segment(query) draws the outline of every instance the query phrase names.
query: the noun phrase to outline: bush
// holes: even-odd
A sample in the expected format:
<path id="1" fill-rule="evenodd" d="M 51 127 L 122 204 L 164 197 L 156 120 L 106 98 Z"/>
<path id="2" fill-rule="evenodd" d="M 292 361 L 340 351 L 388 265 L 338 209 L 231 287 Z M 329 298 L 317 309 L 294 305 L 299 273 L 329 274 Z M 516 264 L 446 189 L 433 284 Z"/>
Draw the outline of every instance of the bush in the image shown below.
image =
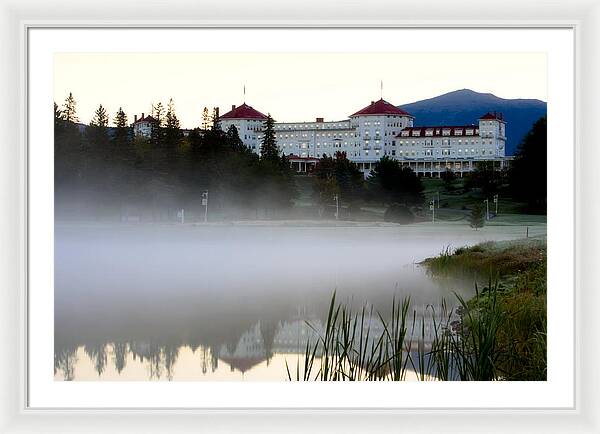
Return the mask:
<path id="1" fill-rule="evenodd" d="M 407 206 L 396 203 L 394 203 L 387 209 L 384 215 L 384 220 L 387 222 L 392 222 L 402 224 L 409 224 L 413 222 L 415 218 L 412 212 Z"/>

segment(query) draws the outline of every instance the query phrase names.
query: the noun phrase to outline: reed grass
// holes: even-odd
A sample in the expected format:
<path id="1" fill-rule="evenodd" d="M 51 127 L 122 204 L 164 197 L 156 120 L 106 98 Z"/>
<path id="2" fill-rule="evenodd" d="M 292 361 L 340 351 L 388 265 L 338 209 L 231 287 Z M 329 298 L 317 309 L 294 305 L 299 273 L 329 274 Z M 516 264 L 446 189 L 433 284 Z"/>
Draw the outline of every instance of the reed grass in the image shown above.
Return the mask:
<path id="1" fill-rule="evenodd" d="M 364 306 L 354 311 L 351 305 L 339 303 L 334 292 L 329 306 L 325 329 L 322 333 L 308 323 L 318 336 L 315 341 L 306 345 L 302 366 L 299 358 L 293 376 L 286 360 L 288 379 L 299 381 L 407 381 L 409 373 L 419 381 L 455 381 L 546 380 L 546 368 L 545 245 L 531 244 L 524 247 L 527 253 L 516 266 L 515 261 L 497 273 L 490 272 L 487 284 L 481 288 L 475 283 L 475 296 L 468 301 L 455 292 L 453 306 L 444 299 L 438 307 L 430 305 L 420 312 L 411 308 L 410 297 L 399 300 L 393 297 L 389 312 L 378 312 Z M 434 267 L 453 268 L 457 260 L 464 265 L 464 255 L 470 256 L 465 262 L 471 263 L 473 254 L 496 251 L 496 258 L 501 261 L 507 258 L 507 250 L 484 244 L 455 253 L 448 248 L 434 262 Z M 500 284 L 499 276 L 512 273 L 519 272 L 511 290 Z"/>

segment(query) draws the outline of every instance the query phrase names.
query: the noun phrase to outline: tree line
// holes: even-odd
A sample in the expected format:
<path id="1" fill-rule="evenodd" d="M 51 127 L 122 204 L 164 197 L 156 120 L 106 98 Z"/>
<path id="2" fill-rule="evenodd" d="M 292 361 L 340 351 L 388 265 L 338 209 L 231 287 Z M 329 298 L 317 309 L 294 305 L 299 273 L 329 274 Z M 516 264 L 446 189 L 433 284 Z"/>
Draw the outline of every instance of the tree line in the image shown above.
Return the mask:
<path id="1" fill-rule="evenodd" d="M 165 107 L 161 102 L 153 106 L 151 114 L 154 124 L 149 137 L 134 136 L 125 111 L 120 107 L 113 116 L 114 127 L 109 127 L 110 117 L 105 107 L 99 104 L 88 126 L 78 124 L 76 101 L 70 93 L 61 106 L 54 104 L 55 154 L 55 188 L 58 210 L 97 216 L 122 216 L 124 212 L 145 213 L 150 220 L 172 220 L 174 212 L 182 208 L 200 212 L 202 192 L 209 191 L 211 215 L 220 218 L 263 218 L 291 216 L 290 212 L 298 192 L 288 158 L 280 152 L 276 142 L 273 118 L 269 115 L 263 126 L 260 157 L 243 144 L 234 125 L 224 132 L 219 125 L 218 111 L 204 108 L 199 126 L 184 136 L 172 98 Z M 409 167 L 404 167 L 395 159 L 385 156 L 380 159 L 366 179 L 356 165 L 342 151 L 332 155 L 322 155 L 314 169 L 313 198 L 319 216 L 330 217 L 335 198 L 342 205 L 347 218 L 364 203 L 375 202 L 388 207 L 390 221 L 412 222 L 414 212 L 421 213 L 425 199 L 422 181 Z M 529 211 L 546 212 L 546 119 L 541 118 L 520 145 L 510 170 L 499 171 L 491 163 L 479 162 L 464 184 L 467 189 L 479 189 L 485 195 L 501 192 L 526 203 Z M 441 175 L 447 190 L 452 189 L 455 176 L 450 170 Z"/>
<path id="2" fill-rule="evenodd" d="M 264 126 L 261 157 L 244 146 L 235 127 L 222 132 L 216 113 L 209 119 L 208 108 L 204 110 L 201 125 L 184 136 L 172 99 L 165 108 L 160 102 L 154 106 L 151 115 L 154 119 L 150 137 L 135 136 L 123 109 L 119 108 L 113 117 L 114 127 L 109 127 L 109 115 L 105 107 L 99 104 L 88 127 L 78 124 L 76 101 L 70 93 L 61 106 L 54 104 L 55 190 L 58 213 L 65 217 L 74 216 L 119 218 L 132 213 L 153 221 L 172 220 L 173 214 L 182 208 L 200 213 L 203 208 L 201 198 L 204 191 L 210 191 L 210 214 L 219 218 L 236 217 L 257 217 L 283 215 L 291 208 L 293 199 L 296 195 L 293 173 L 287 160 L 277 152 L 273 120 L 270 116 Z"/>

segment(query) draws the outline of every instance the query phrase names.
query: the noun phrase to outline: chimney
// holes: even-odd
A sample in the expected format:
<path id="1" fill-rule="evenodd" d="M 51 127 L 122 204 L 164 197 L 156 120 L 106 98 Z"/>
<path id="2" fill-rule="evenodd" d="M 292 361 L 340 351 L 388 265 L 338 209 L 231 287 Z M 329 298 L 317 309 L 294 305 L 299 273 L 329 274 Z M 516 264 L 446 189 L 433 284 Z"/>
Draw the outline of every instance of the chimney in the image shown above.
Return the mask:
<path id="1" fill-rule="evenodd" d="M 374 101 L 371 101 L 371 105 L 375 104 L 374 103 Z"/>
<path id="2" fill-rule="evenodd" d="M 324 122 L 324 118 L 322 117 L 317 117 L 316 120 L 317 123 L 322 123 Z"/>
<path id="3" fill-rule="evenodd" d="M 144 119 L 145 115 L 146 114 L 142 113 L 141 118 L 141 120 Z"/>
<path id="4" fill-rule="evenodd" d="M 137 122 L 137 115 L 138 114 L 134 115 L 134 122 Z"/>
<path id="5" fill-rule="evenodd" d="M 231 107 L 232 112 L 234 109 L 235 111 L 236 106 L 234 103 Z"/>

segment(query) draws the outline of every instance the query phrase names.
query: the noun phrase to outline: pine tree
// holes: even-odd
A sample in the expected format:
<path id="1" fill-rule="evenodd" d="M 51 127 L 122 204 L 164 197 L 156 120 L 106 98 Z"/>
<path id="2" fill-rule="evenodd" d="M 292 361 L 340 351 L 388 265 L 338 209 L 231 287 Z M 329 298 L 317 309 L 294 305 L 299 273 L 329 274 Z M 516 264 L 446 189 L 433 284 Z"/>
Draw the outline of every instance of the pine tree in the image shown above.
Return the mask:
<path id="1" fill-rule="evenodd" d="M 161 102 L 156 103 L 158 104 L 152 106 L 152 116 L 155 120 L 157 122 L 157 126 L 161 128 L 163 127 L 164 121 L 164 107 Z"/>
<path id="2" fill-rule="evenodd" d="M 216 107 L 213 108 L 212 123 L 212 129 L 215 130 L 220 130 L 220 121 L 219 119 L 218 108 Z"/>
<path id="3" fill-rule="evenodd" d="M 208 130 L 210 127 L 211 122 L 208 109 L 207 107 L 204 107 L 203 111 L 201 128 L 204 130 Z"/>
<path id="4" fill-rule="evenodd" d="M 91 126 L 100 127 L 104 127 L 104 128 L 108 127 L 109 118 L 105 108 L 104 108 L 101 103 L 98 108 L 96 110 L 92 119 L 90 123 Z"/>
<path id="5" fill-rule="evenodd" d="M 529 132 L 520 143 L 509 171 L 509 185 L 511 192 L 516 199 L 526 202 L 531 211 L 540 212 L 545 212 L 547 207 L 547 119 L 544 117 L 536 121 Z"/>
<path id="6" fill-rule="evenodd" d="M 88 128 L 88 133 L 87 131 L 88 138 L 92 144 L 101 145 L 105 145 L 108 141 L 108 128 L 109 118 L 106 110 L 101 103 L 96 110 Z"/>
<path id="7" fill-rule="evenodd" d="M 269 114 L 266 121 L 264 123 L 262 132 L 263 136 L 260 151 L 261 149 L 261 159 L 270 160 L 274 161 L 279 159 L 279 150 L 277 146 L 276 141 L 274 129 L 274 121 L 270 114 Z"/>
<path id="8" fill-rule="evenodd" d="M 62 119 L 67 122 L 71 122 L 74 123 L 78 121 L 76 113 L 76 102 L 71 92 L 69 95 L 65 100 L 63 107 L 62 114 Z"/>
<path id="9" fill-rule="evenodd" d="M 152 116 L 155 120 L 155 124 L 152 129 L 151 136 L 151 141 L 154 145 L 159 146 L 163 144 L 163 135 L 164 113 L 164 107 L 161 102 L 156 103 L 158 104 L 152 106 Z"/>
<path id="10" fill-rule="evenodd" d="M 56 103 L 55 101 L 54 104 L 54 127 L 55 137 L 62 134 L 64 131 L 64 121 L 61 116 L 63 116 L 62 111 Z"/>
<path id="11" fill-rule="evenodd" d="M 114 121 L 116 128 L 114 139 L 115 144 L 119 146 L 125 146 L 129 141 L 129 127 L 127 121 L 127 116 L 120 106 L 119 109 L 115 116 Z"/>
<path id="12" fill-rule="evenodd" d="M 483 227 L 485 222 L 484 217 L 484 213 L 483 208 L 480 204 L 476 204 L 472 209 L 470 214 L 468 218 L 469 223 L 472 228 L 476 230 L 479 228 Z"/>
<path id="13" fill-rule="evenodd" d="M 168 105 L 167 112 L 165 118 L 165 142 L 167 146 L 173 147 L 177 145 L 181 139 L 182 135 L 180 128 L 180 123 L 176 115 L 174 103 L 172 98 L 171 98 Z"/>
<path id="14" fill-rule="evenodd" d="M 235 125 L 231 124 L 226 133 L 227 142 L 232 149 L 237 151 L 242 149 L 243 147 L 243 143 L 239 136 L 238 131 Z"/>

